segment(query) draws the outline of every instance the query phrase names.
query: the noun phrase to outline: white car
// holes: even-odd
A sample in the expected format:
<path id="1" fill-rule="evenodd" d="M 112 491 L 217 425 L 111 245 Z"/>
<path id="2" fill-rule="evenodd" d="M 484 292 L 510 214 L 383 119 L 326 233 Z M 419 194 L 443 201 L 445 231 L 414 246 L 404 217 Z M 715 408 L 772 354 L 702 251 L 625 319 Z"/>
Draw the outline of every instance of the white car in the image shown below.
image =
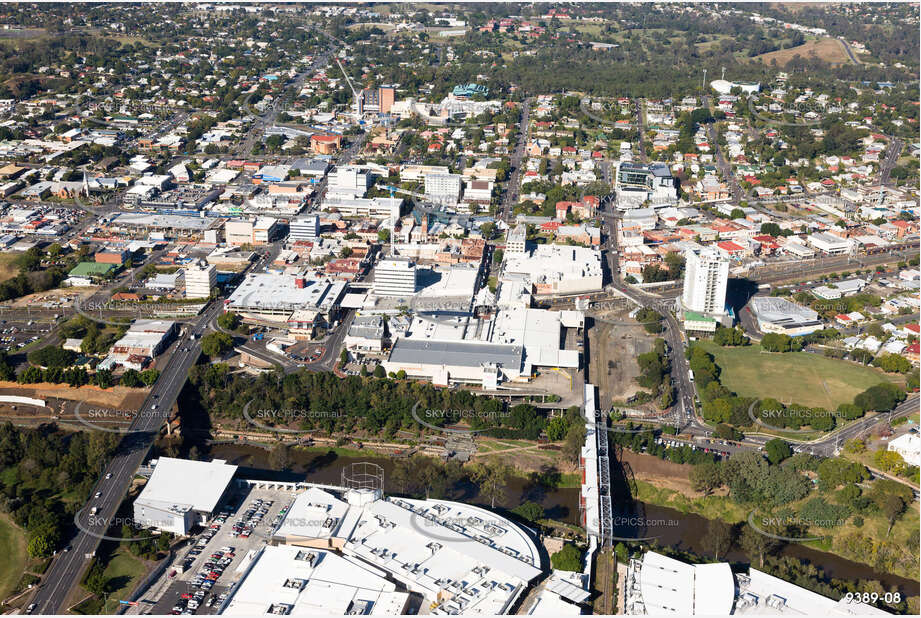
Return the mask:
<path id="1" fill-rule="evenodd" d="M 94 494 L 94 498 L 97 499 L 101 497 L 101 492 L 98 491 Z"/>
<path id="2" fill-rule="evenodd" d="M 112 478 L 112 473 L 108 473 L 105 475 L 105 479 L 107 479 L 107 480 Z"/>

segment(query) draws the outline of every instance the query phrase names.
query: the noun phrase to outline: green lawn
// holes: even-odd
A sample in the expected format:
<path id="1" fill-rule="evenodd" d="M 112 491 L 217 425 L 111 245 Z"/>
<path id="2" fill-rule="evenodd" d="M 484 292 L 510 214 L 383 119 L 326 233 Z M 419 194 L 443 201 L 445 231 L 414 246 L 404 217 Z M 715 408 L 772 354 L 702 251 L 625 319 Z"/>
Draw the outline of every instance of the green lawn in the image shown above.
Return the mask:
<path id="1" fill-rule="evenodd" d="M 25 534 L 11 519 L 7 514 L 0 513 L 0 564 L 0 599 L 5 599 L 13 592 L 25 569 L 27 559 Z"/>
<path id="2" fill-rule="evenodd" d="M 126 549 L 120 548 L 107 564 L 104 572 L 108 582 L 107 587 L 111 591 L 108 596 L 108 602 L 101 613 L 112 614 L 118 609 L 120 599 L 127 600 L 134 588 L 147 572 L 146 568 L 142 560 L 129 553 Z"/>
<path id="3" fill-rule="evenodd" d="M 842 403 L 850 403 L 857 394 L 876 384 L 890 380 L 883 372 L 875 368 L 861 366 L 853 363 L 804 352 L 790 353 L 766 353 L 757 345 L 735 348 L 724 348 L 709 342 L 697 343 L 714 356 L 716 364 L 721 368 L 720 383 L 740 396 L 762 398 L 771 397 L 785 404 L 796 403 L 803 405 L 833 409 Z"/>

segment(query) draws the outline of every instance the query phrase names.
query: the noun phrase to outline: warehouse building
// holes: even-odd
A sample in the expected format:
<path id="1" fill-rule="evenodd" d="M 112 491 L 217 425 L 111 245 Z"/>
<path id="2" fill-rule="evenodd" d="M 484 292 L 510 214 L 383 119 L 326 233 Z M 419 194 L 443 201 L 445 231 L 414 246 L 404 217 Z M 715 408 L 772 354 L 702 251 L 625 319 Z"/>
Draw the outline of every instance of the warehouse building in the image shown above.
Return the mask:
<path id="1" fill-rule="evenodd" d="M 182 535 L 188 534 L 192 526 L 206 524 L 226 496 L 238 467 L 217 459 L 209 462 L 161 457 L 150 462 L 153 472 L 134 504 L 134 520 L 137 525 Z"/>

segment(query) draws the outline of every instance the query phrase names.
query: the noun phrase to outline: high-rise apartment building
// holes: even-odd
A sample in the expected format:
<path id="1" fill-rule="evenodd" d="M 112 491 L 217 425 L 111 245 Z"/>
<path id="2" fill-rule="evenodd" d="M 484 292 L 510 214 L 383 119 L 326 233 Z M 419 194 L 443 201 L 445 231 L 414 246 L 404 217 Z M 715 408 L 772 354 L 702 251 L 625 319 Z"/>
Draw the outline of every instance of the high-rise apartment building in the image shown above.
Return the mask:
<path id="1" fill-rule="evenodd" d="M 186 298 L 208 298 L 217 282 L 217 270 L 215 266 L 203 262 L 199 262 L 186 267 L 184 276 L 186 289 Z"/>
<path id="2" fill-rule="evenodd" d="M 715 248 L 707 247 L 697 253 L 690 250 L 685 253 L 685 273 L 682 303 L 685 309 L 713 316 L 725 314 L 726 295 L 729 270 L 729 260 L 718 252 Z"/>

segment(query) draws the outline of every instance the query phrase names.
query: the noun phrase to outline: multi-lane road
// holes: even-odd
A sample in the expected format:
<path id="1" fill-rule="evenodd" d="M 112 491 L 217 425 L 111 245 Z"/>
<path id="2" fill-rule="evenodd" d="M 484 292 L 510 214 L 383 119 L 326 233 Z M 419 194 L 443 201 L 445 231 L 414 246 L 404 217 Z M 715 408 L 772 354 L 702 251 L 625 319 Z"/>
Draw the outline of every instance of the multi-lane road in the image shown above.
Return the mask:
<path id="1" fill-rule="evenodd" d="M 197 319 L 186 326 L 175 344 L 172 356 L 120 442 L 114 455 L 101 471 L 99 479 L 91 491 L 91 496 L 99 493 L 101 497 L 89 499 L 77 516 L 78 530 L 67 551 L 58 553 L 45 575 L 32 600 L 39 614 L 63 614 L 66 610 L 65 604 L 73 587 L 79 582 L 82 574 L 111 524 L 116 523 L 114 519 L 119 506 L 123 500 L 138 468 L 142 464 L 186 381 L 189 370 L 200 356 L 200 340 L 210 323 L 221 310 L 220 302 L 212 302 Z"/>

